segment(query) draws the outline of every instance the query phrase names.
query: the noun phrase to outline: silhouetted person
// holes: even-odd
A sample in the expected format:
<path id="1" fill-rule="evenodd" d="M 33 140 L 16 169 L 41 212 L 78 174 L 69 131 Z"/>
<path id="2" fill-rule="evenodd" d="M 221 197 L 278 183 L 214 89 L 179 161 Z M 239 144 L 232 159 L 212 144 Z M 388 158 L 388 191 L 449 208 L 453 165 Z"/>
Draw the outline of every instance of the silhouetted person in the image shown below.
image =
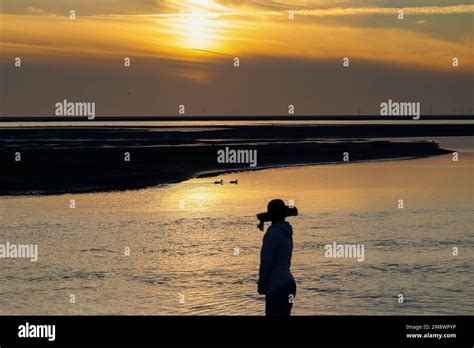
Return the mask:
<path id="1" fill-rule="evenodd" d="M 293 302 L 296 295 L 296 283 L 292 275 L 290 270 L 293 247 L 293 233 L 291 225 L 284 219 L 289 216 L 297 216 L 298 212 L 296 208 L 286 206 L 282 200 L 277 199 L 269 202 L 267 208 L 267 212 L 256 215 L 260 222 L 258 228 L 263 231 L 264 229 L 264 222 L 271 221 L 272 223 L 265 233 L 262 246 L 258 285 L 258 294 L 264 294 L 266 303 L 265 310 L 267 316 L 290 316 Z"/>

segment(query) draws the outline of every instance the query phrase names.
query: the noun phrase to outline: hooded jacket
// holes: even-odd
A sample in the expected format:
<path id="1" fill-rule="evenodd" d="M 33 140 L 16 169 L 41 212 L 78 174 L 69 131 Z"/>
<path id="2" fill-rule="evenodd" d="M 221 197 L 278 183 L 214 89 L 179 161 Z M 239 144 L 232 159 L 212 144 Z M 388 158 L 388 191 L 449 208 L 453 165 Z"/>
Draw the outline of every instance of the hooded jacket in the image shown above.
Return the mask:
<path id="1" fill-rule="evenodd" d="M 258 294 L 266 294 L 294 281 L 293 277 L 290 270 L 293 247 L 293 241 L 292 237 L 293 233 L 291 225 L 288 222 L 284 221 L 271 224 L 264 236 L 262 245 L 258 285 Z"/>

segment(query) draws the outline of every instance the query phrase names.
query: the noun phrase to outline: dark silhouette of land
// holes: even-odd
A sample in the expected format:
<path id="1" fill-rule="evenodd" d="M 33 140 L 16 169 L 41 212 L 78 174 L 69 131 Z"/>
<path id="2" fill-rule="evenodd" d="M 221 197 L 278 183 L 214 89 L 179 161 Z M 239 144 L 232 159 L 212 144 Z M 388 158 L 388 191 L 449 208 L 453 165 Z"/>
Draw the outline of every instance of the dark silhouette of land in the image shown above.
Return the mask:
<path id="1" fill-rule="evenodd" d="M 134 189 L 160 184 L 178 182 L 199 175 L 212 175 L 224 171 L 252 170 L 264 167 L 304 164 L 331 163 L 343 163 L 343 152 L 349 152 L 351 162 L 368 160 L 423 157 L 450 153 L 449 149 L 441 149 L 435 142 L 410 140 L 392 141 L 375 138 L 442 136 L 464 136 L 473 134 L 473 125 L 422 125 L 414 125 L 270 126 L 191 127 L 42 127 L 0 128 L 0 195 L 43 193 L 47 194 Z M 259 163 L 255 169 L 246 164 L 217 163 L 217 150 L 225 148 L 257 150 Z M 125 152 L 130 153 L 130 161 L 125 161 Z M 16 156 L 20 153 L 22 161 L 15 161 Z"/>

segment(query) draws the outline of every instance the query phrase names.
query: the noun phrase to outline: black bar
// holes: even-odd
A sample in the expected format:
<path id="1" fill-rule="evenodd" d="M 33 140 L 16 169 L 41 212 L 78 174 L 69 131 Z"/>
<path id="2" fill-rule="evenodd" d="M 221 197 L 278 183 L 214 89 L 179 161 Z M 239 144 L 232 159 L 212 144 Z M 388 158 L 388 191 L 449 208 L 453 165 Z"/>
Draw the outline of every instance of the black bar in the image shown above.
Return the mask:
<path id="1" fill-rule="evenodd" d="M 66 345 L 73 344 L 128 345 L 135 346 L 139 344 L 183 344 L 187 345 L 204 344 L 226 345 L 231 344 L 277 344 L 294 345 L 309 344 L 314 347 L 320 344 L 333 345 L 379 344 L 428 346 L 439 345 L 472 347 L 473 341 L 474 317 L 470 316 L 335 316 L 293 317 L 289 318 L 192 316 L 184 317 L 160 316 L 4 316 L 0 318 L 0 347 L 5 348 L 20 345 Z M 47 338 L 18 338 L 19 326 L 27 323 L 37 325 L 55 325 L 55 340 L 50 343 Z M 407 338 L 407 333 L 418 333 L 423 334 L 428 333 L 455 334 L 457 338 Z M 431 325 L 457 325 L 454 329 L 435 329 Z M 421 327 L 418 331 L 412 328 L 417 326 Z M 411 329 L 407 330 L 407 325 L 411 325 Z"/>

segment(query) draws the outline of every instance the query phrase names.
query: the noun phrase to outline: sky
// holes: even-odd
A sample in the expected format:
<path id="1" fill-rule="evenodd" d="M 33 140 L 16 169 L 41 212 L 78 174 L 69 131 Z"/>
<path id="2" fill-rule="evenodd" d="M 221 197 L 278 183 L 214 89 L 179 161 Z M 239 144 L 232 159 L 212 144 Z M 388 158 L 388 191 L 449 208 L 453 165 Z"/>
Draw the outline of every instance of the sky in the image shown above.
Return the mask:
<path id="1" fill-rule="evenodd" d="M 471 1 L 435 0 L 298 0 L 290 1 L 170 0 L 2 0 L 0 4 L 0 116 L 55 116 L 55 103 L 63 100 L 95 103 L 98 116 L 177 116 L 182 104 L 187 116 L 226 115 L 288 115 L 289 105 L 293 105 L 295 115 L 379 115 L 382 101 L 420 102 L 422 114 L 447 115 L 472 113 L 474 60 L 473 54 L 474 6 Z M 125 58 L 130 58 L 130 66 L 124 66 Z M 458 65 L 453 67 L 453 58 L 457 58 Z M 344 58 L 348 58 L 348 66 L 343 65 Z"/>

